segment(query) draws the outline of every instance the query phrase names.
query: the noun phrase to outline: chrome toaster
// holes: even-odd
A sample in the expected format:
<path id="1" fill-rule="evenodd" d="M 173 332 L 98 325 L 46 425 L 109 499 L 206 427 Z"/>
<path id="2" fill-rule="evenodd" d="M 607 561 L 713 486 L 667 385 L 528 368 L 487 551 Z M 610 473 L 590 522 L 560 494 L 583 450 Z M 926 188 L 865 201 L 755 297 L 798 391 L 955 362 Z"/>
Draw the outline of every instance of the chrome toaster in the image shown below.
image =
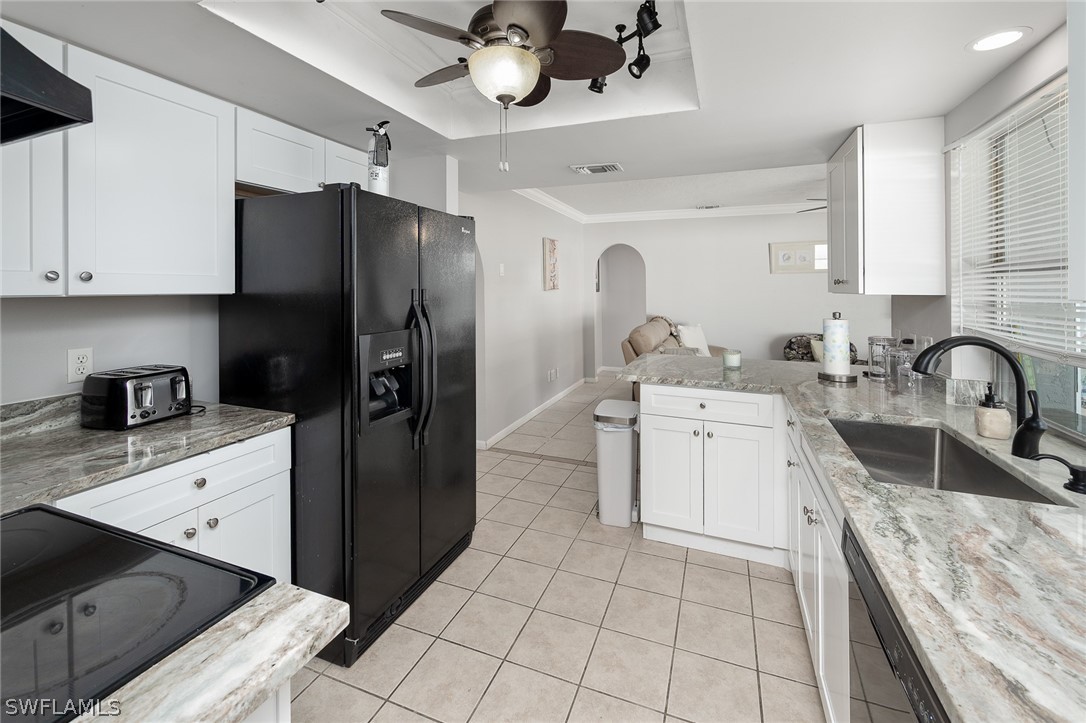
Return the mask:
<path id="1" fill-rule="evenodd" d="M 175 365 L 153 364 L 93 373 L 84 378 L 81 400 L 81 425 L 87 428 L 117 430 L 125 430 L 188 413 L 191 406 L 191 381 L 186 367 Z"/>

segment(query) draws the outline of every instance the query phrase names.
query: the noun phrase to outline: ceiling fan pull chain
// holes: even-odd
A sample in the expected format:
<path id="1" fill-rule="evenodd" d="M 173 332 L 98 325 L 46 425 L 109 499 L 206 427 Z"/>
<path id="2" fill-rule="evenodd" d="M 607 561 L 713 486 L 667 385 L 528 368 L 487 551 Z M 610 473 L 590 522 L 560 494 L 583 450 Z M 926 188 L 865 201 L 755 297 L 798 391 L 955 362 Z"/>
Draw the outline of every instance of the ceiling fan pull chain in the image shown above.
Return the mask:
<path id="1" fill-rule="evenodd" d="M 507 139 L 508 137 L 508 122 L 507 118 L 508 110 L 507 106 L 499 105 L 499 172 L 509 172 Z"/>

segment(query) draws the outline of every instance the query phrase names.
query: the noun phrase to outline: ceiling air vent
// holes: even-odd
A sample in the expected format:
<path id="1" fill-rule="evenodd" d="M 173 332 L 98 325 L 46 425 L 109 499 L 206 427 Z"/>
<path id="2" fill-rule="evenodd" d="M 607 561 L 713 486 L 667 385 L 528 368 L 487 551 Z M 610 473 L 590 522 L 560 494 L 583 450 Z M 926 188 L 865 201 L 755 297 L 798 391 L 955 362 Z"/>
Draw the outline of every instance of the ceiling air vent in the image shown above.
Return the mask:
<path id="1" fill-rule="evenodd" d="M 618 163 L 607 163 L 603 164 L 570 165 L 570 169 L 579 174 L 599 174 L 606 173 L 623 172 L 623 168 Z"/>

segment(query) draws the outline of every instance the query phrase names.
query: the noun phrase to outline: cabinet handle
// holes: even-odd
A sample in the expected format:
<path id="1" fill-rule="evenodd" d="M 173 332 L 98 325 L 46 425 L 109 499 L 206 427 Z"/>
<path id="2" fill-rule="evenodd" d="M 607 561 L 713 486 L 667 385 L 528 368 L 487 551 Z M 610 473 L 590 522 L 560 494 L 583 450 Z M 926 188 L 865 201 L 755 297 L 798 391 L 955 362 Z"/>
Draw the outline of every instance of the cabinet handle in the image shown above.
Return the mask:
<path id="1" fill-rule="evenodd" d="M 64 628 L 64 623 L 59 621 L 55 621 L 50 624 L 48 631 L 51 635 L 58 635 Z"/>
<path id="2" fill-rule="evenodd" d="M 700 430 L 694 430 L 692 434 L 696 437 L 700 436 Z"/>
<path id="3" fill-rule="evenodd" d="M 847 279 L 839 279 L 835 278 L 833 281 L 834 286 L 844 285 L 848 283 Z"/>
<path id="4" fill-rule="evenodd" d="M 803 513 L 805 516 L 809 516 L 813 514 L 815 510 L 806 506 L 803 506 Z"/>
<path id="5" fill-rule="evenodd" d="M 798 463 L 795 462 L 789 459 L 786 462 L 787 467 L 789 467 L 789 468 L 798 466 Z"/>
<path id="6" fill-rule="evenodd" d="M 52 270 L 48 270 L 44 275 L 45 280 L 51 282 L 55 282 L 59 280 L 60 276 L 59 272 Z"/>
<path id="7" fill-rule="evenodd" d="M 712 432 L 710 431 L 708 432 L 707 432 L 706 436 L 711 439 L 714 436 Z"/>
<path id="8" fill-rule="evenodd" d="M 184 530 L 184 536 L 188 539 L 192 539 L 197 533 L 197 528 L 188 528 Z"/>
<path id="9" fill-rule="evenodd" d="M 790 418 L 786 420 L 786 425 L 789 427 L 794 427 L 795 423 L 793 419 Z"/>
<path id="10" fill-rule="evenodd" d="M 88 603 L 82 609 L 83 615 L 87 617 L 92 617 L 96 613 L 97 609 L 94 604 Z"/>
<path id="11" fill-rule="evenodd" d="M 194 480 L 194 484 L 196 488 L 201 489 L 205 487 L 207 482 L 205 478 L 201 477 Z"/>
<path id="12" fill-rule="evenodd" d="M 699 403 L 699 405 L 700 409 L 704 409 L 706 408 L 706 404 L 703 402 L 701 403 Z"/>
<path id="13" fill-rule="evenodd" d="M 81 281 L 88 282 L 93 279 L 93 275 L 90 271 L 85 271 L 80 273 L 78 277 Z"/>
<path id="14" fill-rule="evenodd" d="M 219 524 L 219 520 L 216 516 L 207 520 L 207 526 L 212 529 L 216 528 Z"/>
<path id="15" fill-rule="evenodd" d="M 818 519 L 813 517 L 809 514 L 807 516 L 807 524 L 810 525 L 814 525 L 819 523 Z"/>

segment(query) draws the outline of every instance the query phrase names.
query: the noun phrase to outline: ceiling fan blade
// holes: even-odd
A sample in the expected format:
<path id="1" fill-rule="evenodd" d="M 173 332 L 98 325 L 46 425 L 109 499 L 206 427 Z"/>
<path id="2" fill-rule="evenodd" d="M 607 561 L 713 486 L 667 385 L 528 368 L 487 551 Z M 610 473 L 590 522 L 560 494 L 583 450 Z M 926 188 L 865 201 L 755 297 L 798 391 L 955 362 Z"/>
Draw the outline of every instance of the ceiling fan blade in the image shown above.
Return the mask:
<path id="1" fill-rule="evenodd" d="M 823 206 L 821 207 L 817 207 L 796 211 L 796 213 L 804 213 L 822 210 L 824 210 L 828 207 Z"/>
<path id="2" fill-rule="evenodd" d="M 463 30 L 435 21 L 398 11 L 385 9 L 381 11 L 384 16 L 409 27 L 441 38 L 465 44 L 476 43 L 481 46 L 484 42 L 470 31 Z"/>
<path id="3" fill-rule="evenodd" d="M 567 4 L 565 0 L 493 0 L 493 14 L 496 22 L 503 28 L 507 28 L 511 25 L 516 25 L 528 32 L 528 44 L 537 48 L 547 46 L 562 30 L 567 14 Z"/>
<path id="4" fill-rule="evenodd" d="M 437 85 L 457 79 L 469 75 L 469 70 L 466 63 L 458 63 L 437 70 L 421 78 L 414 83 L 414 86 L 419 88 Z"/>
<path id="5" fill-rule="evenodd" d="M 544 100 L 549 94 L 551 87 L 551 79 L 541 73 L 533 90 L 521 100 L 514 104 L 522 107 L 528 107 L 536 105 Z"/>
<path id="6" fill-rule="evenodd" d="M 554 52 L 554 59 L 552 63 L 541 67 L 541 72 L 555 79 L 562 80 L 589 80 L 611 74 L 623 66 L 626 61 L 625 50 L 615 41 L 601 35 L 575 30 L 564 30 L 548 45 Z"/>

